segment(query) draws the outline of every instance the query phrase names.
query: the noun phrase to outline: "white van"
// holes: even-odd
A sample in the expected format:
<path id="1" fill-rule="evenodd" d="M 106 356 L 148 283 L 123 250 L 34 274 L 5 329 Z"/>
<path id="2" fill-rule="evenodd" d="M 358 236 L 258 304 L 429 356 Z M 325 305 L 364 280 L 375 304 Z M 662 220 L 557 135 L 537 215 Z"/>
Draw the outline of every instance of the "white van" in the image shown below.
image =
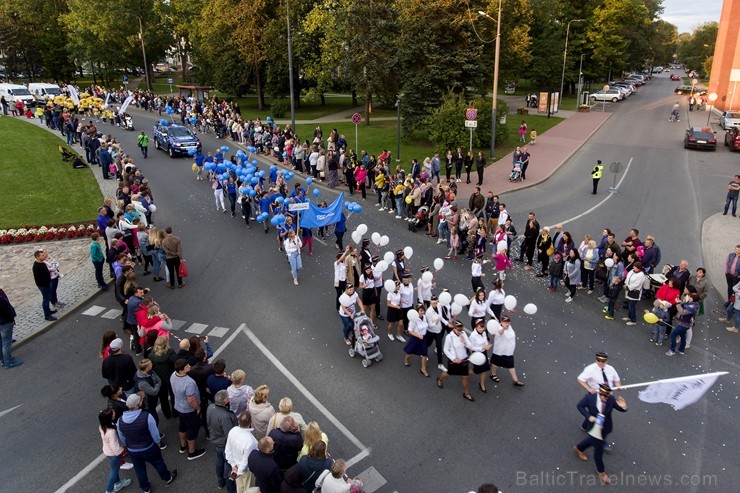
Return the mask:
<path id="1" fill-rule="evenodd" d="M 26 106 L 31 107 L 35 104 L 35 98 L 27 88 L 23 85 L 8 83 L 0 83 L 0 95 L 4 96 L 10 105 L 14 104 L 16 100 L 21 100 Z"/>
<path id="2" fill-rule="evenodd" d="M 48 97 L 53 99 L 53 98 L 62 94 L 61 88 L 58 85 L 49 83 L 28 83 L 28 90 L 35 96 L 37 100 L 44 100 Z"/>

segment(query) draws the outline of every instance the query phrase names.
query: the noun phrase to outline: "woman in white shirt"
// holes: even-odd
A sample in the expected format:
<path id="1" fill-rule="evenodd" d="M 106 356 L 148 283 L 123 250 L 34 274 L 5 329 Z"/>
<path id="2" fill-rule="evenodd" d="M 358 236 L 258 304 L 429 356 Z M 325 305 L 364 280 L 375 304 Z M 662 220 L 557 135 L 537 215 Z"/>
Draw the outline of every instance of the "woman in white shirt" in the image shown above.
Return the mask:
<path id="1" fill-rule="evenodd" d="M 487 303 L 493 315 L 492 316 L 498 320 L 500 320 L 505 297 L 506 295 L 504 289 L 504 282 L 499 278 L 494 285 L 494 289 L 490 291 L 488 296 Z"/>
<path id="2" fill-rule="evenodd" d="M 516 338 L 515 333 L 510 324 L 510 319 L 507 315 L 501 318 L 501 329 L 494 334 L 493 353 L 490 360 L 491 364 L 490 378 L 495 382 L 501 382 L 496 373 L 498 367 L 507 368 L 512 378 L 514 385 L 518 387 L 523 387 L 524 383 L 519 380 L 515 369 L 514 354 L 516 343 Z"/>
<path id="3" fill-rule="evenodd" d="M 481 289 L 478 289 L 475 294 L 470 300 L 470 303 L 468 313 L 471 318 L 471 326 L 475 327 L 476 323 L 481 320 L 485 321 L 486 314 L 490 312 L 486 298 L 485 290 Z"/>
<path id="4" fill-rule="evenodd" d="M 450 375 L 462 376 L 463 396 L 466 400 L 472 401 L 476 400 L 469 393 L 468 385 L 469 375 L 472 373 L 469 367 L 468 356 L 468 350 L 471 346 L 469 339 L 463 330 L 463 325 L 461 321 L 456 321 L 451 332 L 447 335 L 444 345 L 444 352 L 448 359 L 448 371 L 443 371 L 437 379 L 437 385 L 440 389 L 443 388 L 444 380 Z"/>
<path id="5" fill-rule="evenodd" d="M 434 281 L 426 282 L 424 281 L 423 276 L 424 273 L 429 271 L 429 267 L 425 267 L 421 269 L 421 276 L 417 282 L 417 302 L 423 304 L 425 308 L 429 308 L 432 295 L 432 290 L 434 286 Z"/>
<path id="6" fill-rule="evenodd" d="M 489 335 L 486 330 L 484 320 L 479 320 L 475 325 L 473 330 L 469 336 L 472 351 L 483 353 L 486 357 L 486 362 L 482 365 L 473 365 L 473 373 L 480 376 L 479 387 L 482 392 L 486 394 L 485 381 L 486 373 L 490 371 L 490 366 L 487 352 L 492 346 L 490 342 Z"/>
<path id="7" fill-rule="evenodd" d="M 396 340 L 393 334 L 394 325 L 397 327 L 397 334 L 400 338 L 402 335 L 403 326 L 401 322 L 403 318 L 403 314 L 400 305 L 400 301 L 401 297 L 399 292 L 400 282 L 396 281 L 395 284 L 395 288 L 393 292 L 388 291 L 386 304 L 387 308 L 388 338 L 392 341 Z"/>
<path id="8" fill-rule="evenodd" d="M 287 237 L 284 241 L 284 250 L 288 258 L 290 264 L 291 272 L 293 279 L 294 285 L 299 285 L 298 276 L 298 270 L 302 269 L 302 263 L 300 253 L 302 242 L 300 238 L 296 236 L 295 231 L 291 229 L 288 233 Z"/>
<path id="9" fill-rule="evenodd" d="M 339 298 L 345 290 L 346 286 L 346 267 L 344 263 L 345 258 L 349 251 L 350 247 L 348 244 L 344 251 L 345 252 L 337 253 L 335 262 L 334 263 L 334 285 L 336 293 L 336 309 L 339 310 L 340 308 Z"/>
<path id="10" fill-rule="evenodd" d="M 376 295 L 375 282 L 372 265 L 369 264 L 365 266 L 364 273 L 360 275 L 359 285 L 362 290 L 362 300 L 363 304 L 368 310 L 369 316 L 374 326 L 375 326 L 375 319 L 376 315 L 375 311 Z"/>
<path id="11" fill-rule="evenodd" d="M 427 345 L 425 339 L 428 328 L 428 324 L 425 317 L 425 308 L 423 304 L 418 304 L 416 308 L 419 316 L 417 320 L 410 322 L 408 332 L 409 338 L 404 347 L 404 366 L 410 367 L 410 355 L 418 355 L 421 360 L 421 373 L 426 377 L 430 377 L 427 368 Z"/>

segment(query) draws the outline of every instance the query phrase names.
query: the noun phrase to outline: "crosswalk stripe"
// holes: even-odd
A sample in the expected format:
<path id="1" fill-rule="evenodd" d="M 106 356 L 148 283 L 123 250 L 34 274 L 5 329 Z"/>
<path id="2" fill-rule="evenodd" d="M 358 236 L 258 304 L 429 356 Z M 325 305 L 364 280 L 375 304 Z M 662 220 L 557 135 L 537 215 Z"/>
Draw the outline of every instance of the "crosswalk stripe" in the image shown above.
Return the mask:
<path id="1" fill-rule="evenodd" d="M 383 476 L 372 466 L 355 476 L 361 478 L 364 483 L 363 491 L 366 493 L 372 493 L 384 486 L 387 482 Z"/>
<path id="2" fill-rule="evenodd" d="M 107 309 L 105 307 L 94 305 L 93 305 L 82 313 L 83 315 L 92 316 L 96 316 L 100 314 Z"/>
<path id="3" fill-rule="evenodd" d="M 101 315 L 100 314 L 101 318 L 110 319 L 114 319 L 118 317 L 122 314 L 122 310 L 120 309 L 111 309 Z"/>
<path id="4" fill-rule="evenodd" d="M 184 326 L 186 322 L 181 320 L 171 319 L 172 329 L 173 330 L 178 330 Z"/>
<path id="5" fill-rule="evenodd" d="M 185 330 L 186 332 L 195 334 L 199 335 L 203 333 L 208 326 L 209 325 L 197 323 L 193 323 L 189 328 Z"/>
<path id="6" fill-rule="evenodd" d="M 226 335 L 230 329 L 225 327 L 214 327 L 208 334 L 209 337 L 218 337 L 220 338 Z"/>

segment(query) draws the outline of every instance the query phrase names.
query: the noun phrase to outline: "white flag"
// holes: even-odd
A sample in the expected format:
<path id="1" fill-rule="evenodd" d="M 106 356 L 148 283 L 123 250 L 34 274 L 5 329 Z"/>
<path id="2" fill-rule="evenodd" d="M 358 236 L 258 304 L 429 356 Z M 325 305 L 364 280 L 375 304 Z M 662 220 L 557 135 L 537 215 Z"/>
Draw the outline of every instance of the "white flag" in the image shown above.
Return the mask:
<path id="1" fill-rule="evenodd" d="M 106 94 L 106 97 L 104 103 L 103 108 L 108 108 L 108 105 L 110 94 L 109 90 Z"/>
<path id="2" fill-rule="evenodd" d="M 672 405 L 675 410 L 680 410 L 698 401 L 715 382 L 720 375 L 716 373 L 715 374 L 697 375 L 677 378 L 660 381 L 654 383 L 638 393 L 638 397 L 641 401 L 649 403 L 664 403 Z"/>
<path id="3" fill-rule="evenodd" d="M 133 99 L 133 95 L 129 95 L 125 100 L 118 112 L 119 115 L 123 115 L 125 112 L 127 108 Z"/>
<path id="4" fill-rule="evenodd" d="M 75 106 L 79 106 L 80 102 L 79 97 L 77 91 L 74 86 L 73 87 L 70 83 L 67 87 L 70 97 L 72 100 Z"/>

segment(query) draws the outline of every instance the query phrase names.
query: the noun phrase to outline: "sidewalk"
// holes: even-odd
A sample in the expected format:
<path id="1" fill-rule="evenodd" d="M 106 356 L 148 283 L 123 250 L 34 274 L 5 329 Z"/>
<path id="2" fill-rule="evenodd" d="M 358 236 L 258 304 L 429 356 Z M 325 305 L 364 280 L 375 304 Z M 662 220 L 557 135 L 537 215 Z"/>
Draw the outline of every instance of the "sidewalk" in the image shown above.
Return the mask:
<path id="1" fill-rule="evenodd" d="M 724 216 L 719 212 L 706 219 L 702 225 L 701 233 L 702 251 L 704 263 L 703 267 L 707 270 L 707 275 L 713 286 L 717 291 L 723 301 L 727 301 L 727 290 L 724 272 L 724 263 L 729 253 L 733 252 L 736 245 L 740 245 L 740 219 L 730 215 Z"/>

